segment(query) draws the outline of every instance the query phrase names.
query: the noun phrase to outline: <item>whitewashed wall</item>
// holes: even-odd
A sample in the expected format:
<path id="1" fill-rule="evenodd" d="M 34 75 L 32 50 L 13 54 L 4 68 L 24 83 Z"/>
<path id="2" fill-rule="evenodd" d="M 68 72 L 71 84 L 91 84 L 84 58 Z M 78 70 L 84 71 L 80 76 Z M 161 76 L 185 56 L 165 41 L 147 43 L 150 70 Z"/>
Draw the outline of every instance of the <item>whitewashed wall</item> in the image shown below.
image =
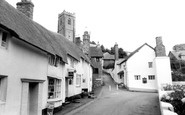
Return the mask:
<path id="1" fill-rule="evenodd" d="M 148 75 L 155 75 L 155 70 L 154 65 L 151 69 L 150 67 L 149 69 L 148 62 L 153 62 L 155 57 L 155 53 L 153 49 L 152 49 L 146 45 L 145 45 L 137 52 L 131 57 L 127 60 L 126 65 L 127 71 L 126 69 L 127 79 L 127 87 L 132 90 L 156 90 L 157 88 L 156 81 L 156 77 L 155 80 L 148 80 Z M 135 80 L 134 74 L 135 75 L 139 75 L 141 76 L 140 80 Z M 142 81 L 142 78 L 145 78 L 143 77 L 147 78 L 147 82 L 145 85 Z"/>
<path id="2" fill-rule="evenodd" d="M 170 61 L 169 57 L 156 57 L 155 60 L 156 75 L 157 77 L 157 83 L 159 90 L 161 87 L 161 85 L 166 84 L 172 84 L 172 80 L 171 71 Z"/>
<path id="3" fill-rule="evenodd" d="M 47 59 L 47 55 L 39 50 L 15 38 L 12 38 L 7 41 L 9 41 L 7 49 L 0 48 L 0 63 L 1 61 L 0 68 L 0 74 L 3 75 L 7 75 L 8 77 L 7 97 L 6 100 L 5 112 L 4 115 L 18 115 L 20 114 L 21 106 L 21 97 L 22 85 L 21 78 L 36 79 L 42 80 L 46 80 L 47 72 L 47 64 L 48 60 Z M 42 84 L 45 85 L 45 84 L 46 83 Z"/>

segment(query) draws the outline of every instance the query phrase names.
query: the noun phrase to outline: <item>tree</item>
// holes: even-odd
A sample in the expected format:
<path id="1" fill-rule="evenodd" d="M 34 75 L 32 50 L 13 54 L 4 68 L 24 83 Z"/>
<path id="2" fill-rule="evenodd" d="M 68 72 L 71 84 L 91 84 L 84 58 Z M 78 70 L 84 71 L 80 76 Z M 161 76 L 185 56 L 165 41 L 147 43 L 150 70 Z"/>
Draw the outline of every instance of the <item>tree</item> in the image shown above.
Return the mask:
<path id="1" fill-rule="evenodd" d="M 123 58 L 127 56 L 127 53 L 121 48 L 118 49 L 119 58 Z"/>
<path id="2" fill-rule="evenodd" d="M 90 42 L 90 43 L 95 45 L 97 44 L 93 41 Z"/>
<path id="3" fill-rule="evenodd" d="M 114 55 L 115 53 L 115 48 L 113 47 L 111 47 L 110 54 Z"/>
<path id="4" fill-rule="evenodd" d="M 106 51 L 104 46 L 102 45 L 100 46 L 103 53 L 107 52 Z"/>

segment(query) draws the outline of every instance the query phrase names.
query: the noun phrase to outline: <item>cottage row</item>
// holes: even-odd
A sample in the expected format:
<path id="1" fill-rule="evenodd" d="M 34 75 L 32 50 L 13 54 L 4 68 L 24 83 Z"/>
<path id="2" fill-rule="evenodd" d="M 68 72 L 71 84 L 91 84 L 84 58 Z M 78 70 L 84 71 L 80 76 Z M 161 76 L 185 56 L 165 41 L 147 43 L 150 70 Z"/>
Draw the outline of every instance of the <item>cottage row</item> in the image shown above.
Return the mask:
<path id="1" fill-rule="evenodd" d="M 81 93 L 84 89 L 89 92 L 92 91 L 92 83 L 93 79 L 92 76 L 93 70 L 88 56 L 84 54 L 78 46 L 66 39 L 63 35 L 49 31 L 23 14 L 3 0 L 0 0 L 0 63 L 1 61 L 0 70 L 0 114 L 7 115 L 41 115 L 43 110 L 47 108 L 47 103 L 53 102 L 55 107 L 61 106 L 65 101 L 66 97 L 70 97 Z M 17 4 L 24 4 L 24 2 Z"/>

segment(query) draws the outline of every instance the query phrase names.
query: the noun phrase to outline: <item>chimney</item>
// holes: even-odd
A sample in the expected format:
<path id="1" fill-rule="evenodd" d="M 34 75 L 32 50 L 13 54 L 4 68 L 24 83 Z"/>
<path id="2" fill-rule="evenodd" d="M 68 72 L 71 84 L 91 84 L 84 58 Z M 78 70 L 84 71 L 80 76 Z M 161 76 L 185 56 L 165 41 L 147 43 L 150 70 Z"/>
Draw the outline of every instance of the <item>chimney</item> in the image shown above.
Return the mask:
<path id="1" fill-rule="evenodd" d="M 118 44 L 116 42 L 114 46 L 115 52 L 115 60 L 118 60 L 119 58 L 118 48 Z"/>
<path id="2" fill-rule="evenodd" d="M 156 49 L 155 47 L 156 52 L 156 56 L 159 57 L 166 56 L 165 46 L 164 46 L 162 41 L 162 37 L 156 37 Z"/>
<path id="3" fill-rule="evenodd" d="M 33 8 L 34 6 L 32 2 L 30 1 L 32 0 L 21 0 L 21 2 L 19 2 L 15 5 L 17 5 L 17 10 L 18 10 L 27 16 L 31 19 L 33 19 Z"/>
<path id="4" fill-rule="evenodd" d="M 80 37 L 76 37 L 75 40 L 76 38 L 75 43 L 78 47 L 81 47 L 81 41 Z"/>
<path id="5" fill-rule="evenodd" d="M 90 36 L 88 32 L 89 31 L 85 31 L 83 37 L 83 52 L 87 55 L 89 55 L 90 41 Z"/>

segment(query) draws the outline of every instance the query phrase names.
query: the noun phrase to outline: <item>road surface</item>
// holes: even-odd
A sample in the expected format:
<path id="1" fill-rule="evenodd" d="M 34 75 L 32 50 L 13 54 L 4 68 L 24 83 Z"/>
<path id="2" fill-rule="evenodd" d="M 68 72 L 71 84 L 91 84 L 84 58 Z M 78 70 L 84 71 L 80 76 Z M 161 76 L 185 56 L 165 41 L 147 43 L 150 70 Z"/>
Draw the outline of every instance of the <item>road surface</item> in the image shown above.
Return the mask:
<path id="1" fill-rule="evenodd" d="M 66 115 L 160 115 L 160 112 L 158 99 L 158 95 L 157 93 L 153 93 L 135 92 L 131 92 L 124 90 L 117 90 L 112 80 L 109 75 L 104 75 L 105 86 L 103 87 L 101 95 L 92 103 L 86 107 L 74 113 L 75 112 L 71 112 Z M 111 85 L 111 90 L 110 88 Z"/>

